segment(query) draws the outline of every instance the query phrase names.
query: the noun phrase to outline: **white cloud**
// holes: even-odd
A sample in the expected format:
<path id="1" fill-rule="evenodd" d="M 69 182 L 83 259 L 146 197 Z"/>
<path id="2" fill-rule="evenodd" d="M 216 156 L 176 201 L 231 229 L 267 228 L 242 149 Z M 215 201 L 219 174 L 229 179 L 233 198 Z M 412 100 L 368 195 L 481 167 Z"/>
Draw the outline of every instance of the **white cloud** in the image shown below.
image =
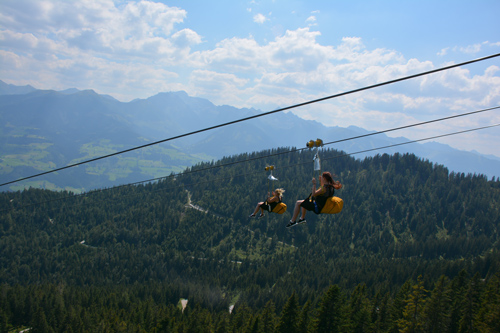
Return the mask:
<path id="1" fill-rule="evenodd" d="M 317 24 L 316 23 L 316 17 L 314 16 L 309 16 L 306 20 L 306 24 L 307 22 L 309 26 Z"/>
<path id="2" fill-rule="evenodd" d="M 439 56 L 443 56 L 447 55 L 449 48 L 445 48 L 441 49 L 441 51 L 436 54 Z"/>
<path id="3" fill-rule="evenodd" d="M 473 55 L 479 53 L 485 49 L 485 48 L 496 47 L 500 46 L 500 42 L 493 42 L 485 41 L 483 42 L 470 45 L 462 46 L 447 47 L 442 49 L 441 51 L 436 54 L 440 56 L 445 56 L 450 52 L 448 51 L 456 52 L 468 55 Z"/>
<path id="4" fill-rule="evenodd" d="M 184 10 L 149 1 L 130 2 L 122 7 L 116 7 L 112 0 L 100 1 L 57 1 L 53 2 L 43 1 L 21 1 L 21 4 L 0 7 L 10 14 L 10 20 L 2 21 L 1 28 L 7 31 L 18 31 L 29 30 L 38 39 L 49 38 L 54 43 L 60 44 L 60 49 L 65 47 L 98 52 L 118 54 L 123 53 L 128 53 L 150 57 L 157 54 L 163 54 L 172 48 L 172 43 L 169 39 L 175 31 L 173 26 L 182 23 L 187 14 Z M 184 41 L 199 43 L 201 39 L 192 29 Z M 38 15 L 26 15 L 36 12 Z"/>
<path id="5" fill-rule="evenodd" d="M 462 53 L 470 54 L 474 54 L 480 52 L 481 50 L 481 44 L 473 44 L 475 45 L 470 45 L 466 47 L 463 47 L 459 48 Z"/>
<path id="6" fill-rule="evenodd" d="M 22 61 L 18 55 L 12 52 L 4 51 L 5 50 L 0 50 L 0 64 L 1 62 L 3 68 L 2 72 L 5 73 L 13 73 L 10 75 L 5 75 L 8 77 L 15 77 L 16 72 L 21 69 L 22 69 Z"/>
<path id="7" fill-rule="evenodd" d="M 253 17 L 254 22 L 261 24 L 263 24 L 267 19 L 263 14 L 259 13 L 257 14 Z"/>
<path id="8" fill-rule="evenodd" d="M 243 101 L 238 97 L 240 93 L 240 88 L 244 87 L 248 82 L 248 80 L 240 78 L 236 75 L 227 73 L 222 73 L 205 70 L 192 70 L 189 80 L 188 89 L 194 95 L 205 96 L 209 95 L 214 97 L 209 100 L 216 104 L 227 104 L 226 96 L 232 96 L 242 103 Z"/>
<path id="9" fill-rule="evenodd" d="M 175 24 L 180 23 L 184 20 L 186 13 L 185 11 L 175 7 L 169 7 L 161 3 L 157 3 L 148 1 L 141 1 L 137 3 L 131 2 L 127 3 L 126 7 L 120 15 L 126 24 L 121 25 L 122 28 L 127 27 L 127 32 L 134 32 L 136 37 L 146 38 L 154 36 L 168 36 L 172 33 Z M 136 30 L 138 26 L 140 30 Z"/>
<path id="10" fill-rule="evenodd" d="M 190 29 L 184 29 L 172 35 L 172 39 L 175 45 L 181 48 L 189 47 L 189 46 L 198 44 L 202 42 L 202 38 L 197 33 Z"/>
<path id="11" fill-rule="evenodd" d="M 0 31 L 0 41 L 4 47 L 8 47 L 16 50 L 31 49 L 35 48 L 38 43 L 38 39 L 34 35 L 30 33 L 19 33 L 11 31 Z"/>

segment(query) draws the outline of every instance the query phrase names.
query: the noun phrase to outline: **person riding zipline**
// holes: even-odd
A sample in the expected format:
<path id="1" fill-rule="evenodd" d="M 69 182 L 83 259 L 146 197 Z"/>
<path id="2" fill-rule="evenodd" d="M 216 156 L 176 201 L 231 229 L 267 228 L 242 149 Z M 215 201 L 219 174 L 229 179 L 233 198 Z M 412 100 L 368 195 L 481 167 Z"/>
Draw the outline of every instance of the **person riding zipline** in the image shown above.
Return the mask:
<path id="1" fill-rule="evenodd" d="M 323 172 L 320 178 L 321 185 L 319 189 L 316 189 L 316 178 L 312 178 L 313 187 L 312 192 L 306 200 L 298 200 L 296 203 L 293 215 L 286 227 L 289 227 L 306 222 L 305 216 L 307 211 L 312 211 L 316 214 L 320 214 L 328 199 L 334 196 L 335 189 L 342 189 L 342 184 L 338 181 L 334 180 L 330 172 Z M 301 210 L 301 217 L 298 222 L 296 220 L 299 214 Z"/>
<path id="2" fill-rule="evenodd" d="M 254 211 L 249 217 L 251 218 L 255 217 L 260 208 L 261 214 L 257 217 L 260 218 L 264 217 L 264 210 L 271 212 L 273 211 L 278 204 L 282 203 L 282 199 L 284 191 L 283 189 L 279 188 L 272 191 L 272 197 L 271 195 L 270 197 L 268 192 L 268 197 L 266 201 L 264 202 L 259 202 L 256 207 Z"/>

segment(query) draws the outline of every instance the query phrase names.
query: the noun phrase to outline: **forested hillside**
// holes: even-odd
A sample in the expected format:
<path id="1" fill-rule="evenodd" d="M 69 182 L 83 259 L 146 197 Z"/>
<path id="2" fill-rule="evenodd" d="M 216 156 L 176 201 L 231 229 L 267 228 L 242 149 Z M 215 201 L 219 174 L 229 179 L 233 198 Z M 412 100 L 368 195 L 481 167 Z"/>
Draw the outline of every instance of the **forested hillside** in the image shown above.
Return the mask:
<path id="1" fill-rule="evenodd" d="M 500 225 L 500 181 L 482 176 L 449 173 L 447 169 L 411 155 L 382 155 L 359 161 L 333 150 L 321 150 L 322 168 L 336 174 L 345 187 L 335 193 L 344 199 L 344 210 L 338 215 L 307 215 L 307 223 L 290 229 L 285 228 L 297 199 L 304 199 L 310 193 L 313 174 L 313 151 L 290 152 L 285 148 L 229 157 L 216 162 L 199 164 L 179 175 L 151 184 L 127 186 L 79 195 L 35 189 L 0 195 L 0 331 L 24 327 L 61 331 L 206 331 L 229 332 L 315 331 L 376 332 L 415 331 L 498 331 L 500 319 L 500 262 L 498 229 Z M 258 201 L 262 200 L 269 189 L 265 165 L 274 165 L 276 181 L 270 186 L 284 188 L 288 210 L 284 215 L 269 214 L 261 220 L 247 218 Z M 180 298 L 189 300 L 184 313 L 178 305 Z"/>

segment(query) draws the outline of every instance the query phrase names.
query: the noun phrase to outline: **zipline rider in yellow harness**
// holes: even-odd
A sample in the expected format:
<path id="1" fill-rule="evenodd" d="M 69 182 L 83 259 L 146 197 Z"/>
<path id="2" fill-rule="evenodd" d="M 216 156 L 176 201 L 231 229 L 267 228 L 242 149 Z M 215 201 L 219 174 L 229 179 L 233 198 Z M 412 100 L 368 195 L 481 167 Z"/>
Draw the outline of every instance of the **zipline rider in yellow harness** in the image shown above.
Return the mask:
<path id="1" fill-rule="evenodd" d="M 260 208 L 261 214 L 257 217 L 260 218 L 264 217 L 264 209 L 265 211 L 274 212 L 279 214 L 283 214 L 282 213 L 281 211 L 275 211 L 278 206 L 278 205 L 283 206 L 282 203 L 282 198 L 283 194 L 285 191 L 283 189 L 279 188 L 272 191 L 272 197 L 271 195 L 270 197 L 268 192 L 268 197 L 266 201 L 264 202 L 259 202 L 256 207 L 253 213 L 249 216 L 250 218 L 255 217 Z M 286 206 L 285 204 L 283 209 L 282 207 L 283 212 L 286 211 Z"/>
<path id="2" fill-rule="evenodd" d="M 312 178 L 313 187 L 312 192 L 306 200 L 297 200 L 292 218 L 286 227 L 291 227 L 306 222 L 305 216 L 307 211 L 312 211 L 316 214 L 327 213 L 338 213 L 338 211 L 331 211 L 327 206 L 334 198 L 338 198 L 334 196 L 335 189 L 342 189 L 342 184 L 338 181 L 334 181 L 330 172 L 323 172 L 320 178 L 321 185 L 319 189 L 316 189 L 316 179 Z M 299 214 L 301 210 L 301 217 L 298 222 L 296 220 Z M 343 201 L 340 205 L 340 210 L 342 209 Z M 323 210 L 327 207 L 327 211 Z"/>

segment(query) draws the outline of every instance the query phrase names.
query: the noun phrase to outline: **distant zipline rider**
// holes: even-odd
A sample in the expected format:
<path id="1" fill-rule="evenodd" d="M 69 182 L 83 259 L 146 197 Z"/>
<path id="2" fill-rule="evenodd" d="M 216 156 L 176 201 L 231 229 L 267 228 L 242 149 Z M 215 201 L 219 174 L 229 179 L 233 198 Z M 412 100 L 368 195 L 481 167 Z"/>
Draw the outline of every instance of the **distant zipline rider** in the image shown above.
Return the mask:
<path id="1" fill-rule="evenodd" d="M 274 181 L 279 180 L 272 175 L 272 170 L 274 170 L 274 166 L 266 166 L 265 171 L 271 171 L 268 177 L 268 190 L 267 197 L 266 201 L 258 203 L 253 213 L 248 217 L 252 218 L 255 217 L 258 211 L 262 211 L 258 217 L 259 219 L 264 217 L 264 210 L 270 212 L 276 213 L 278 214 L 282 214 L 286 212 L 287 206 L 282 201 L 283 194 L 285 191 L 284 189 L 280 188 L 275 189 L 272 193 L 269 192 L 270 186 L 270 181 Z"/>
<path id="2" fill-rule="evenodd" d="M 304 200 L 298 200 L 295 206 L 293 215 L 286 227 L 288 228 L 299 224 L 306 223 L 305 215 L 307 211 L 312 211 L 316 214 L 335 214 L 340 212 L 343 207 L 343 201 L 341 198 L 334 196 L 335 189 L 340 189 L 344 186 L 339 181 L 335 181 L 330 171 L 321 173 L 321 164 L 317 148 L 314 158 L 314 171 L 319 171 L 320 188 L 316 190 L 316 178 L 312 178 L 313 187 L 310 195 Z M 322 146 L 323 142 L 320 138 L 315 141 L 311 140 L 305 145 L 309 148 L 317 147 L 318 148 Z M 299 214 L 301 211 L 301 217 L 297 222 L 296 220 Z"/>

